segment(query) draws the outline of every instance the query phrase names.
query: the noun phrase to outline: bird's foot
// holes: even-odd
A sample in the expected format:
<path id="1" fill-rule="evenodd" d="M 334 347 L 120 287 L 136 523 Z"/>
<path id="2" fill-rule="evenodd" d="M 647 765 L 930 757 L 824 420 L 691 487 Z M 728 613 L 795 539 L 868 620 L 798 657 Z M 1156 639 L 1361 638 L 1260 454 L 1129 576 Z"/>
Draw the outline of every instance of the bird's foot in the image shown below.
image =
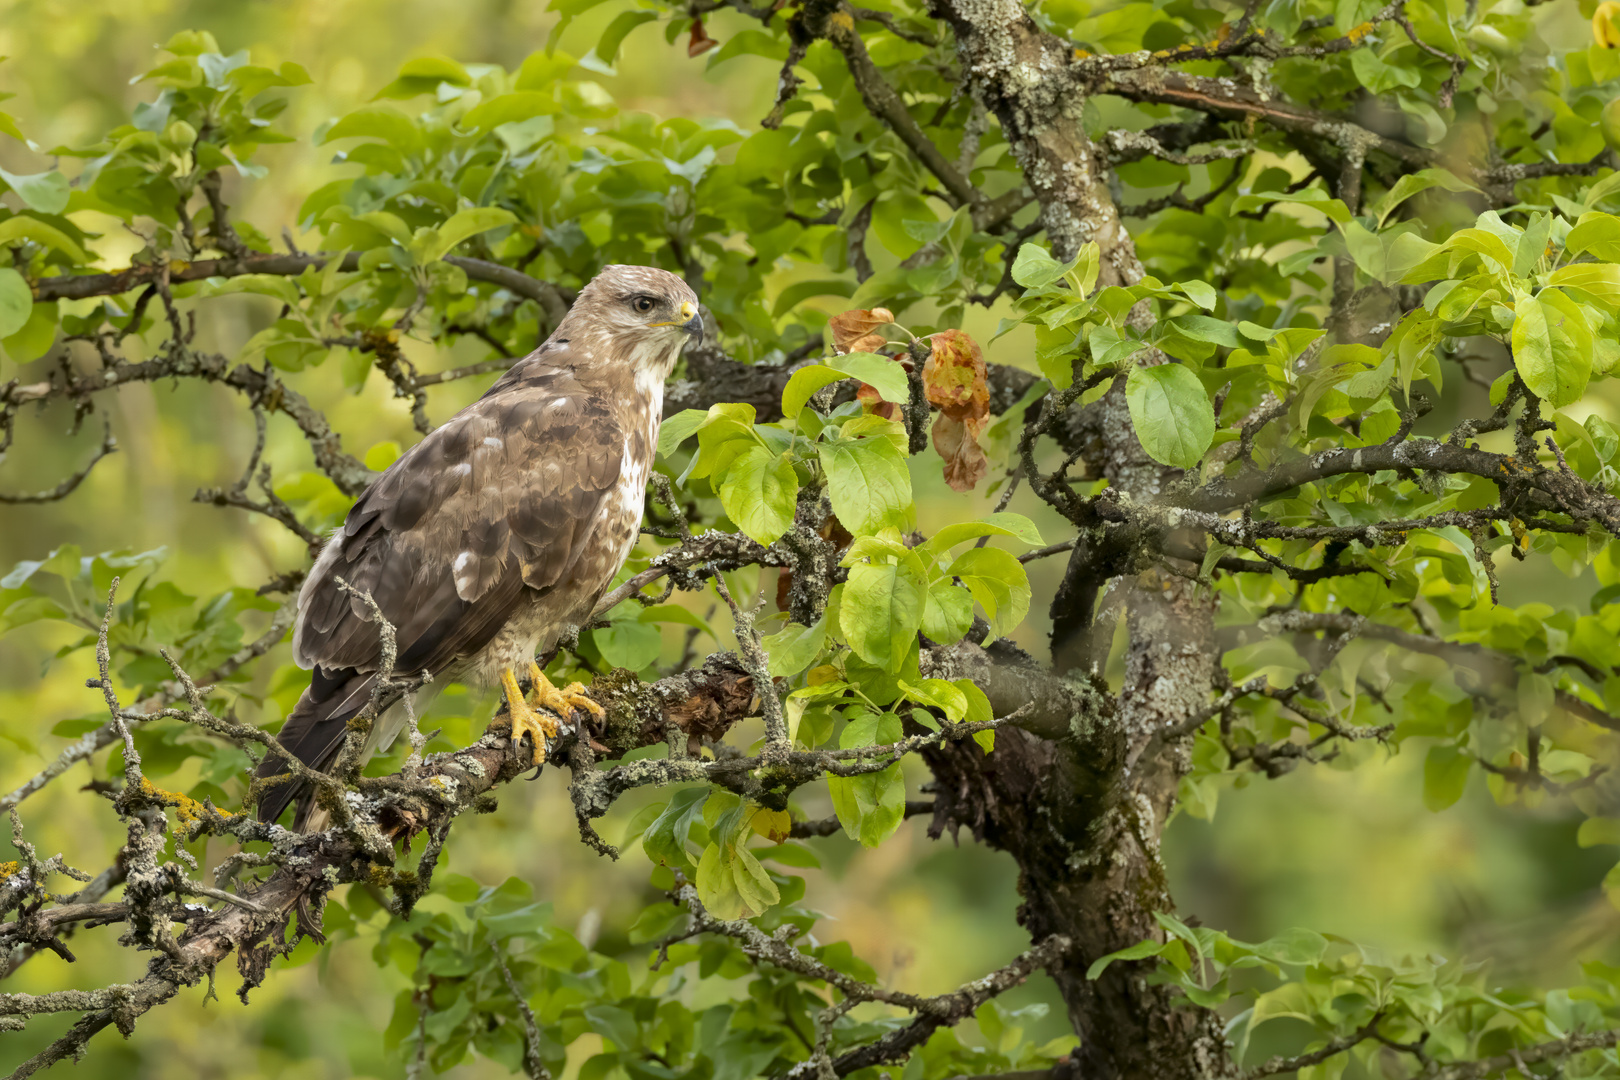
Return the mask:
<path id="1" fill-rule="evenodd" d="M 605 717 L 605 709 L 586 695 L 586 689 L 580 682 L 574 682 L 561 689 L 555 687 L 537 664 L 531 663 L 530 672 L 536 706 L 549 710 L 560 717 L 567 717 L 575 709 L 583 710 L 598 719 Z"/>
<path id="2" fill-rule="evenodd" d="M 560 726 L 556 720 L 531 708 L 526 701 L 513 673 L 508 669 L 502 673 L 502 682 L 509 710 L 512 728 L 512 738 L 515 745 L 526 734 L 530 737 L 533 748 L 533 764 L 538 767 L 545 762 L 547 755 L 547 740 L 554 738 L 560 733 Z"/>

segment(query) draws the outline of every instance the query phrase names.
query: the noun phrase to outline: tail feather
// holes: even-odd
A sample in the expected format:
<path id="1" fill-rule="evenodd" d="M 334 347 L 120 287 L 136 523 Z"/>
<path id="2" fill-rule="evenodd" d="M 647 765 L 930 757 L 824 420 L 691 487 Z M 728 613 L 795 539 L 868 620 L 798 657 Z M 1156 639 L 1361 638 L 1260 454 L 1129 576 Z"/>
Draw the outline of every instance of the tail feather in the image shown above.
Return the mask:
<path id="1" fill-rule="evenodd" d="M 338 755 L 348 731 L 348 722 L 362 711 L 370 702 L 375 675 L 349 670 L 331 675 L 318 669 L 311 685 L 303 694 L 278 735 L 278 742 L 303 764 L 318 770 L 325 770 Z M 312 793 L 305 782 L 294 780 L 272 786 L 262 794 L 256 810 L 261 821 L 274 821 L 297 799 L 293 826 L 296 831 L 303 831 L 312 809 Z M 257 778 L 264 779 L 287 773 L 288 769 L 280 755 L 268 752 L 256 771 Z"/>

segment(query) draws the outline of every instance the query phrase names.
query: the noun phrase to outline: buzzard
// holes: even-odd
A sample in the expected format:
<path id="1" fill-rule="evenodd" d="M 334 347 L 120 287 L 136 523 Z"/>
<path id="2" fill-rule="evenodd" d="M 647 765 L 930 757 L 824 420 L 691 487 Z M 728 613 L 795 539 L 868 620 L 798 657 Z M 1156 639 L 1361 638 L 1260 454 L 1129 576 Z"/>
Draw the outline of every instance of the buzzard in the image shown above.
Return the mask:
<path id="1" fill-rule="evenodd" d="M 516 739 L 529 735 L 538 765 L 558 724 L 526 703 L 515 673 L 527 667 L 537 706 L 565 715 L 571 706 L 601 714 L 577 683 L 558 690 L 533 661 L 538 647 L 549 647 L 567 626 L 584 622 L 638 538 L 647 478 L 655 453 L 665 383 L 683 345 L 703 334 L 696 296 L 682 279 L 656 268 L 609 265 L 589 283 L 548 340 L 513 366 L 481 397 L 405 453 L 362 494 L 322 551 L 299 594 L 293 640 L 294 660 L 314 674 L 279 734 L 280 744 L 307 765 L 324 770 L 343 746 L 348 722 L 370 702 L 383 659 L 379 629 L 366 594 L 396 630 L 396 671 L 504 688 Z M 260 787 L 258 815 L 272 821 L 296 798 L 295 829 L 324 828 L 325 811 L 311 811 L 311 794 L 287 779 Z M 375 721 L 366 754 L 389 745 L 403 726 L 404 708 L 397 700 Z M 257 769 L 261 781 L 287 771 L 279 755 L 268 755 Z"/>

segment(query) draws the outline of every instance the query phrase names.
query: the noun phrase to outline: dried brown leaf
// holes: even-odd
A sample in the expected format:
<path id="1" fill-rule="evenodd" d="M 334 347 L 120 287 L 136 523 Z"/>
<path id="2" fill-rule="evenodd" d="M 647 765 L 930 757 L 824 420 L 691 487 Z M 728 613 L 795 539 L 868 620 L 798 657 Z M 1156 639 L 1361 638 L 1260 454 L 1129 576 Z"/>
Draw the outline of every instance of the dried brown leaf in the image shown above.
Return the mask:
<path id="1" fill-rule="evenodd" d="M 695 58 L 716 47 L 720 44 L 717 40 L 708 36 L 701 18 L 694 18 L 692 23 L 688 48 L 688 57 Z"/>
<path id="2" fill-rule="evenodd" d="M 859 386 L 856 397 L 865 411 L 881 416 L 886 419 L 896 419 L 899 414 L 899 405 L 895 403 L 884 400 L 877 388 L 863 382 Z"/>
<path id="3" fill-rule="evenodd" d="M 886 342 L 874 331 L 893 322 L 893 313 L 885 308 L 869 309 L 853 309 L 834 316 L 829 321 L 836 352 L 840 354 L 862 351 L 875 351 Z M 875 344 L 867 339 L 876 338 Z"/>
<path id="4" fill-rule="evenodd" d="M 988 472 L 988 460 L 977 440 L 989 420 L 987 415 L 973 420 L 962 420 L 942 412 L 936 419 L 932 431 L 934 447 L 943 460 L 943 474 L 948 486 L 959 492 L 970 492 Z"/>

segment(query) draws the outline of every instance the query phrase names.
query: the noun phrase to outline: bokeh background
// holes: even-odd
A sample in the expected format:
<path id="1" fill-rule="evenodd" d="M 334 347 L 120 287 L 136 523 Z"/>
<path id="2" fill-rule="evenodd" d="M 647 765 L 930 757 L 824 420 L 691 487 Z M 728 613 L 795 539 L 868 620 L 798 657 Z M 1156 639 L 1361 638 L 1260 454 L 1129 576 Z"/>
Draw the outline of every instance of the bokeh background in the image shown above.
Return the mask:
<path id="1" fill-rule="evenodd" d="M 1599 887 L 1613 855 L 1575 845 L 1576 816 L 1555 804 L 1498 809 L 1477 774 L 1463 802 L 1439 815 L 1421 805 L 1421 756 L 1358 746 L 1356 754 L 1273 781 L 1256 780 L 1224 794 L 1213 823 L 1181 816 L 1168 831 L 1165 853 L 1182 911 L 1251 941 L 1299 924 L 1403 953 L 1463 955 L 1489 963 L 1495 978 L 1555 985 L 1578 977 L 1578 960 L 1613 957 L 1620 918 Z M 209 29 L 227 53 L 251 47 L 256 64 L 296 60 L 313 76 L 276 127 L 301 138 L 260 152 L 271 176 L 231 192 L 238 214 L 274 237 L 337 166 L 308 136 L 322 123 L 367 100 L 412 56 L 434 54 L 513 67 L 545 44 L 558 18 L 537 0 L 0 0 L 0 92 L 17 95 L 5 105 L 42 149 L 91 141 L 153 93 L 130 79 L 152 65 L 155 48 L 179 28 Z M 0 506 L 0 571 L 68 542 L 93 551 L 169 549 L 159 575 L 204 596 L 300 565 L 302 552 L 272 525 L 189 501 L 196 488 L 231 483 L 247 460 L 253 427 L 239 400 L 222 388 L 131 385 L 108 399 L 120 449 L 66 502 L 38 507 Z M 363 935 L 298 966 L 283 963 L 245 1009 L 222 971 L 219 1000 L 205 1003 L 199 987 L 142 1020 L 133 1040 L 102 1034 L 75 1077 L 400 1076 L 403 1065 L 383 1052 L 381 1036 L 403 977 L 375 965 Z M 891 842 L 868 852 L 839 836 L 817 842 L 827 868 L 810 874 L 808 902 L 828 914 L 821 934 L 845 938 L 895 987 L 936 994 L 1002 963 L 1022 949 L 1013 863 L 972 843 L 928 839 L 925 819 L 908 822 Z M 557 923 L 588 939 L 617 935 L 653 895 L 639 854 L 611 864 L 580 845 L 558 774 L 509 789 L 498 813 L 458 823 L 448 869 L 492 885 L 515 873 L 555 905 Z M 77 630 L 38 622 L 0 638 L 0 789 L 12 790 L 67 745 L 51 727 L 100 708 L 83 681 L 95 662 Z M 595 76 L 625 111 L 726 118 L 751 129 L 768 109 L 777 74 L 773 62 L 744 56 L 712 69 L 646 28 L 627 39 L 615 73 Z M 107 864 L 123 837 L 80 785 L 106 769 L 101 760 L 24 804 L 23 817 L 38 848 L 94 872 Z M 406 410 L 379 377 L 350 395 L 330 364 L 300 382 L 356 451 L 415 438 Z M 86 459 L 99 433 L 66 434 L 72 418 L 49 410 L 21 418 L 16 446 L 0 464 L 0 491 L 49 488 Z M 36 993 L 138 976 L 146 960 L 115 945 L 116 928 L 76 935 L 77 966 L 43 954 L 0 987 Z M 1543 559 L 1537 570 L 1503 567 L 1504 603 L 1540 600 L 1583 607 L 1596 583 L 1563 577 Z M 915 467 L 923 528 L 988 512 L 987 495 L 955 496 L 938 481 L 938 463 Z M 219 303 L 203 340 L 228 349 L 258 329 L 259 309 Z M 1031 566 L 1036 602 L 1019 642 L 1039 653 L 1045 638 L 1044 605 L 1062 569 L 1055 560 Z M 283 478 L 310 467 L 304 443 L 273 420 L 269 459 Z M 10 1071 L 67 1019 L 0 1037 L 0 1070 Z M 1057 1006 L 1029 1023 L 1045 1037 L 1066 1030 L 1054 991 L 1038 979 L 1007 1002 Z M 619 4 L 582 16 L 557 43 L 585 55 Z M 429 415 L 438 423 L 482 390 L 485 379 L 435 388 Z M 412 358 L 426 371 L 484 358 L 467 340 L 454 352 L 417 346 Z M 480 727 L 495 703 L 448 694 L 436 711 Z M 1425 424 L 1439 429 L 1479 396 L 1453 379 L 1444 404 Z M 0 138 L 0 168 L 36 173 L 48 160 Z M 989 360 L 1034 367 L 1015 336 L 991 346 Z M 43 378 L 48 360 L 22 367 L 0 358 L 0 380 Z M 140 240 L 111 234 L 97 246 L 112 266 Z M 285 645 L 262 666 L 261 685 L 273 682 L 289 663 Z M 455 1069 L 455 1077 L 506 1075 L 503 1067 L 476 1060 Z M 968 328 L 986 339 L 1002 311 L 974 313 Z M 636 807 L 623 805 L 603 828 L 611 840 Z M 719 14 L 710 29 L 722 39 L 729 22 Z M 807 814 L 831 812 L 807 796 Z"/>

